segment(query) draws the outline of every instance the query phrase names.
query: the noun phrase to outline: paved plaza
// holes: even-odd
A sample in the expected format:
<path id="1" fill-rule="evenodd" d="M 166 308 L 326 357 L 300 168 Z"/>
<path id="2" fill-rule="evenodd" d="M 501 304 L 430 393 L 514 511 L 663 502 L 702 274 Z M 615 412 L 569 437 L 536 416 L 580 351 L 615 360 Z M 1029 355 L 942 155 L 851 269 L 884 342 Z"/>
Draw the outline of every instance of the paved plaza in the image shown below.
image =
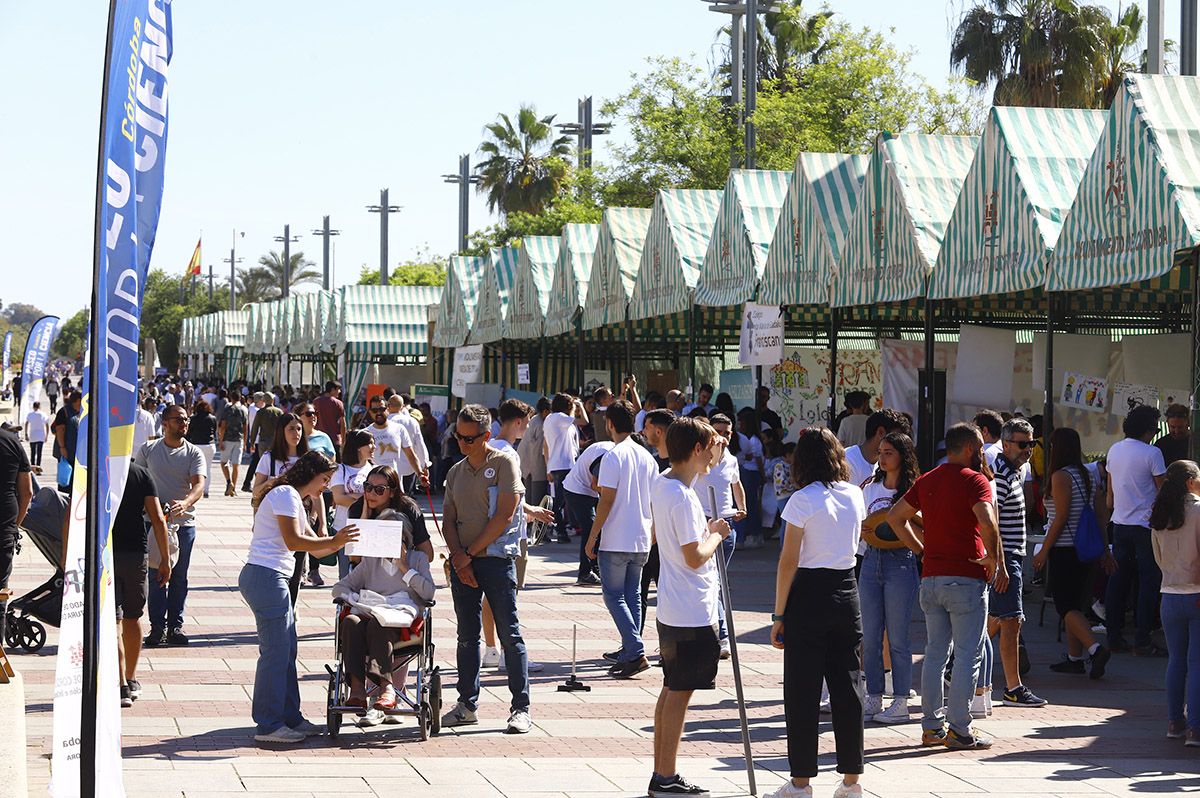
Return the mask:
<path id="1" fill-rule="evenodd" d="M 125 782 L 129 796 L 207 798 L 234 796 L 456 796 L 460 797 L 643 796 L 651 770 L 653 706 L 662 680 L 657 668 L 624 683 L 607 678 L 599 655 L 615 646 L 616 636 L 597 589 L 573 586 L 577 546 L 550 544 L 534 549 L 520 609 L 532 658 L 547 664 L 532 680 L 533 733 L 520 737 L 501 734 L 508 708 L 504 675 L 486 670 L 479 723 L 420 743 L 415 721 L 363 730 L 345 727 L 337 742 L 321 736 L 300 746 L 273 750 L 254 746 L 249 715 L 256 647 L 253 621 L 235 586 L 251 531 L 249 498 L 221 498 L 219 481 L 212 498 L 201 502 L 186 625 L 191 647 L 147 650 L 141 663 L 142 699 L 123 713 Z M 865 793 L 882 798 L 992 794 L 1027 797 L 1200 792 L 1200 751 L 1166 739 L 1162 684 L 1165 661 L 1115 657 L 1104 682 L 1050 673 L 1046 666 L 1060 657 L 1051 606 L 1039 628 L 1040 594 L 1029 599 L 1030 686 L 1052 703 L 1044 709 L 997 708 L 979 727 L 997 738 L 991 751 L 971 753 L 920 749 L 920 725 L 868 726 Z M 737 627 L 760 794 L 778 787 L 787 772 L 780 655 L 766 643 L 775 567 L 775 548 L 737 553 L 731 567 Z M 696 694 L 681 752 L 681 772 L 723 797 L 748 794 L 731 668 L 723 662 L 716 691 Z M 328 589 L 303 588 L 299 602 L 301 693 L 307 718 L 322 723 L 334 613 Z M 44 795 L 48 778 L 56 630 L 51 630 L 48 644 L 39 654 L 14 656 L 26 686 L 30 795 Z M 446 678 L 445 702 L 453 705 L 454 621 L 447 588 L 441 586 L 435 618 L 436 655 Z M 32 545 L 24 546 L 12 582 L 18 595 L 42 582 L 52 570 Z M 832 734 L 826 721 L 821 737 L 822 767 L 814 795 L 833 793 Z M 593 688 L 589 694 L 556 691 L 570 671 L 572 629 L 578 629 L 579 675 Z M 923 627 L 917 618 L 913 628 L 922 649 Z"/>

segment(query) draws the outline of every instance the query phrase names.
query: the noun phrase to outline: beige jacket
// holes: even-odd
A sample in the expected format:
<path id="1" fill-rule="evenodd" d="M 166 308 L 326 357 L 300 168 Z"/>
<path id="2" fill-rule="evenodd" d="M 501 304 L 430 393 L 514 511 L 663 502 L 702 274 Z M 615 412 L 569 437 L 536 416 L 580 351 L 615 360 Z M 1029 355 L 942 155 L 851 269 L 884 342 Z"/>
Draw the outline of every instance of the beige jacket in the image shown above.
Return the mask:
<path id="1" fill-rule="evenodd" d="M 1162 572 L 1161 592 L 1171 594 L 1189 594 L 1200 593 L 1200 498 L 1190 494 L 1185 499 L 1185 517 L 1183 526 L 1177 529 L 1152 531 L 1152 543 L 1155 558 Z"/>

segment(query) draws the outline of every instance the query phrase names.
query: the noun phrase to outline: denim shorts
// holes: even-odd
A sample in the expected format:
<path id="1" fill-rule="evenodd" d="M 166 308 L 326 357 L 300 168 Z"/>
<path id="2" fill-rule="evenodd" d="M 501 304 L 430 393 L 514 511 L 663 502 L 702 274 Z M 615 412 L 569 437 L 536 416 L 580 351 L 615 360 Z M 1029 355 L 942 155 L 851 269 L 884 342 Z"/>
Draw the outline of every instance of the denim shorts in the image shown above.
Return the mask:
<path id="1" fill-rule="evenodd" d="M 1023 584 L 1022 579 L 1022 566 L 1023 556 L 1009 552 L 1005 552 L 1004 556 L 1009 582 L 1007 590 L 1002 593 L 995 590 L 994 586 L 989 586 L 988 611 L 989 616 L 1000 619 L 1018 618 L 1024 620 L 1022 597 Z"/>

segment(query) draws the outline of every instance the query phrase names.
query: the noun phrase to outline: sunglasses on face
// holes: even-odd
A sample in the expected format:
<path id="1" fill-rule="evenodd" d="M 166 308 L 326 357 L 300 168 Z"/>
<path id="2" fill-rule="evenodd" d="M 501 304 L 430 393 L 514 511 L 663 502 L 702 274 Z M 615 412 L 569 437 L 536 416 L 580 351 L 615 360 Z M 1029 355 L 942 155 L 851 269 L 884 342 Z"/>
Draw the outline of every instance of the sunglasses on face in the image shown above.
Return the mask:
<path id="1" fill-rule="evenodd" d="M 381 496 L 392 489 L 389 485 L 369 484 L 364 484 L 364 493 L 372 493 Z"/>
<path id="2" fill-rule="evenodd" d="M 481 432 L 475 435 L 471 436 L 464 435 L 456 431 L 455 436 L 459 442 L 469 445 L 472 444 L 486 434 L 486 432 Z"/>
<path id="3" fill-rule="evenodd" d="M 1007 439 L 1007 442 L 1011 443 L 1017 446 L 1019 449 L 1024 450 L 1033 446 L 1034 442 L 1029 440 L 1015 441 L 1017 440 Z"/>
<path id="4" fill-rule="evenodd" d="M 315 411 L 308 411 L 300 415 L 314 418 L 318 416 L 318 413 Z"/>

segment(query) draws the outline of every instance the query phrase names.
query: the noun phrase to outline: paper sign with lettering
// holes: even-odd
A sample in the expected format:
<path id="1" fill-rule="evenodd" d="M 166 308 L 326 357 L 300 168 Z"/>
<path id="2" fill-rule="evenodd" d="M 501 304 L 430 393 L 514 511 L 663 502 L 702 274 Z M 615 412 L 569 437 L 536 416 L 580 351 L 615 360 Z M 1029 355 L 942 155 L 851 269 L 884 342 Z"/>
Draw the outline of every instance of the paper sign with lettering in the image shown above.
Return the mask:
<path id="1" fill-rule="evenodd" d="M 779 306 L 753 303 L 746 303 L 743 311 L 739 347 L 739 365 L 776 365 L 782 362 L 784 354 L 784 320 Z"/>

